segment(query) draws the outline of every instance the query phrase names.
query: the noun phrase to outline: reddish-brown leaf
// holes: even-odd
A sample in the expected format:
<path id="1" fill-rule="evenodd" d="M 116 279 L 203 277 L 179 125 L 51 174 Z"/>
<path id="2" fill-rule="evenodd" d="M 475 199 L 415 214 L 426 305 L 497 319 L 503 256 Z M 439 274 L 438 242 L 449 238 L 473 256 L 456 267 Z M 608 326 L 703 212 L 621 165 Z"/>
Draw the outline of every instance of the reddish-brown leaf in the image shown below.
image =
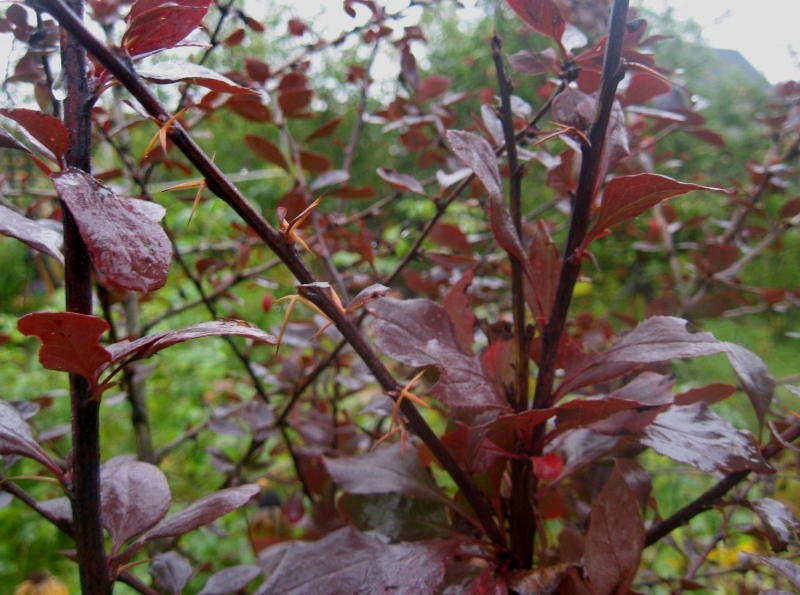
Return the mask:
<path id="1" fill-rule="evenodd" d="M 25 335 L 38 337 L 43 343 L 39 353 L 39 360 L 44 367 L 51 370 L 63 371 L 80 375 L 95 384 L 99 373 L 111 359 L 111 353 L 99 344 L 99 339 L 109 328 L 108 324 L 103 320 L 94 316 L 64 312 L 52 313 L 34 313 L 21 317 L 18 322 L 18 330 Z"/>
<path id="2" fill-rule="evenodd" d="M 62 472 L 58 464 L 47 455 L 34 438 L 29 425 L 14 406 L 7 401 L 0 399 L 0 455 L 7 455 L 12 454 L 32 458 L 54 472 L 57 477 L 62 478 Z"/>
<path id="3" fill-rule="evenodd" d="M 562 473 L 563 467 L 563 461 L 561 457 L 554 453 L 549 453 L 542 456 L 536 456 L 531 458 L 533 466 L 533 472 L 536 477 L 540 479 L 547 480 L 554 479 Z"/>
<path id="4" fill-rule="evenodd" d="M 63 240 L 62 234 L 35 221 L 27 218 L 4 206 L 0 205 L 0 234 L 18 239 L 36 250 L 54 257 L 64 265 L 64 257 L 60 251 Z"/>
<path id="5" fill-rule="evenodd" d="M 271 70 L 268 64 L 255 58 L 249 57 L 245 57 L 245 69 L 248 75 L 252 80 L 262 84 L 271 77 Z"/>
<path id="6" fill-rule="evenodd" d="M 311 103 L 313 96 L 313 90 L 305 88 L 293 89 L 282 91 L 278 98 L 279 105 L 285 117 L 294 117 L 304 113 L 304 111 Z"/>
<path id="7" fill-rule="evenodd" d="M 427 196 L 421 183 L 410 175 L 400 173 L 396 171 L 381 167 L 376 170 L 379 176 L 391 185 L 399 189 L 424 196 Z"/>
<path id="8" fill-rule="evenodd" d="M 144 55 L 173 47 L 201 24 L 213 0 L 139 0 L 134 3 L 126 20 L 128 24 L 120 45 L 132 56 Z"/>
<path id="9" fill-rule="evenodd" d="M 241 86 L 213 70 L 200 65 L 185 61 L 177 60 L 171 60 L 163 62 L 156 62 L 145 69 L 136 69 L 140 76 L 145 79 L 158 84 L 166 84 L 180 81 L 198 85 L 222 93 L 226 93 L 235 95 L 242 94 L 254 95 L 256 92 L 246 87 Z"/>
<path id="10" fill-rule="evenodd" d="M 566 27 L 566 22 L 562 16 L 556 4 L 553 0 L 506 0 L 507 3 L 519 17 L 536 31 L 552 38 L 559 43 Z"/>
<path id="11" fill-rule="evenodd" d="M 245 29 L 239 28 L 233 32 L 224 39 L 222 43 L 229 47 L 237 47 L 241 45 L 244 40 L 246 33 Z"/>
<path id="12" fill-rule="evenodd" d="M 56 163 L 63 166 L 63 156 L 69 148 L 69 134 L 63 123 L 53 116 L 29 109 L 22 108 L 12 109 L 0 108 L 0 114 L 16 122 L 22 131 L 42 154 Z"/>
<path id="13" fill-rule="evenodd" d="M 535 290 L 539 298 L 542 308 L 541 315 L 545 318 L 549 317 L 555 298 L 562 265 L 562 260 L 557 247 L 551 237 L 546 222 L 540 218 L 533 231 L 530 249 L 530 264 L 536 283 Z"/>
<path id="14" fill-rule="evenodd" d="M 321 174 L 331 169 L 332 165 L 330 158 L 322 154 L 309 151 L 300 151 L 300 161 L 303 169 L 315 174 Z"/>
<path id="15" fill-rule="evenodd" d="M 455 252 L 469 255 L 471 250 L 470 245 L 466 236 L 457 225 L 437 222 L 431 230 L 429 237 L 432 241 L 442 246 L 450 248 Z"/>
<path id="16" fill-rule="evenodd" d="M 643 213 L 665 199 L 699 190 L 718 192 L 725 190 L 688 183 L 682 183 L 668 177 L 655 174 L 646 173 L 619 177 L 611 180 L 604 191 L 598 220 L 593 227 L 587 234 L 582 246 L 584 249 L 595 238 L 613 225 L 633 218 Z"/>
<path id="17" fill-rule="evenodd" d="M 675 404 L 681 406 L 685 406 L 700 402 L 704 402 L 708 405 L 718 402 L 727 398 L 736 392 L 736 387 L 730 384 L 718 383 L 713 383 L 703 387 L 692 389 L 680 394 L 675 397 Z"/>
<path id="18" fill-rule="evenodd" d="M 641 72 L 633 75 L 625 92 L 622 102 L 623 107 L 644 103 L 658 96 L 670 92 L 671 86 L 661 78 L 646 72 Z"/>
<path id="19" fill-rule="evenodd" d="M 131 290 L 147 292 L 160 288 L 166 283 L 172 255 L 172 245 L 162 227 L 137 205 L 140 201 L 118 196 L 83 171 L 71 168 L 52 176 L 53 183 L 61 198 L 73 216 L 97 267 L 114 283 Z"/>
<path id="20" fill-rule="evenodd" d="M 550 72 L 556 74 L 558 73 L 558 56 L 553 48 L 548 48 L 540 52 L 532 52 L 528 50 L 524 50 L 508 56 L 509 63 L 516 71 L 531 75 L 540 75 Z"/>
<path id="21" fill-rule="evenodd" d="M 262 103 L 257 96 L 241 95 L 235 95 L 226 101 L 225 105 L 227 109 L 240 116 L 246 120 L 254 122 L 272 122 L 272 115 L 268 107 Z"/>
<path id="22" fill-rule="evenodd" d="M 460 347 L 467 353 L 471 352 L 474 341 L 474 332 L 475 316 L 469 305 L 469 298 L 466 292 L 473 279 L 473 270 L 469 268 L 451 288 L 442 300 L 442 305 L 447 312 L 453 324 L 456 338 Z"/>
<path id="23" fill-rule="evenodd" d="M 290 169 L 287 161 L 280 149 L 267 138 L 259 135 L 251 134 L 245 134 L 245 145 L 258 156 L 266 161 L 277 165 L 288 172 Z"/>
<path id="24" fill-rule="evenodd" d="M 297 19 L 290 19 L 288 23 L 288 28 L 291 35 L 296 36 L 302 36 L 308 29 L 307 25 L 301 21 Z"/>
<path id="25" fill-rule="evenodd" d="M 343 120 L 343 117 L 336 117 L 325 123 L 312 132 L 306 139 L 306 143 L 328 137 L 336 130 Z"/>
<path id="26" fill-rule="evenodd" d="M 585 560 L 586 570 L 596 595 L 609 595 L 627 592 L 637 572 L 645 541 L 644 525 L 634 493 L 626 482 L 623 474 L 616 466 L 606 483 L 592 503 L 588 530 L 585 537 Z"/>
<path id="27" fill-rule="evenodd" d="M 420 83 L 416 99 L 420 103 L 427 101 L 445 93 L 448 91 L 451 85 L 451 81 L 449 77 L 440 75 L 433 75 L 426 78 Z"/>

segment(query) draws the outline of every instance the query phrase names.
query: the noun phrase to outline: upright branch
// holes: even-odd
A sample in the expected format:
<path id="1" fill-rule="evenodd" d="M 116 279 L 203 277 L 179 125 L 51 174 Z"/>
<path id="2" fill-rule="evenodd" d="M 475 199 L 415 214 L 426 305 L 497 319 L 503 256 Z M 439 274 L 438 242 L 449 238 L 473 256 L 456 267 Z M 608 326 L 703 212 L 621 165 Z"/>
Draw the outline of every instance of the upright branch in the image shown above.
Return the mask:
<path id="1" fill-rule="evenodd" d="M 199 171 L 206 181 L 208 188 L 230 206 L 283 262 L 301 284 L 307 285 L 315 283 L 317 279 L 290 243 L 266 221 L 259 211 L 256 210 L 177 122 L 169 124 L 168 137 Z M 136 99 L 147 113 L 163 124 L 169 123 L 172 116 L 143 82 L 133 68 L 128 59 L 113 52 L 90 33 L 61 0 L 27 0 L 31 5 L 46 10 L 88 50 Z M 492 514 L 492 506 L 473 481 L 462 469 L 409 399 L 403 399 L 400 408 L 408 420 L 407 425 L 425 443 L 442 466 L 447 471 L 473 508 L 487 536 L 497 547 L 505 548 L 505 540 Z M 383 389 L 390 394 L 399 394 L 402 388 L 395 380 L 356 325 L 340 308 L 326 291 L 309 291 L 306 297 L 316 305 L 331 320 L 367 366 Z"/>
<path id="2" fill-rule="evenodd" d="M 580 273 L 583 255 L 579 249 L 587 233 L 593 203 L 605 173 L 601 170 L 609 123 L 618 84 L 624 76 L 624 69 L 621 58 L 625 29 L 625 21 L 629 4 L 628 0 L 615 0 L 613 5 L 600 85 L 597 95 L 594 120 L 588 135 L 590 144 L 582 147 L 582 162 L 578 185 L 575 195 L 567 241 L 564 252 L 562 269 L 552 310 L 542 334 L 542 352 L 534 401 L 534 408 L 546 408 L 552 405 L 558 348 L 564 331 L 575 285 Z M 541 436 L 534 433 L 534 442 Z M 531 443 L 531 449 L 541 448 Z"/>
<path id="3" fill-rule="evenodd" d="M 72 507 L 81 584 L 84 593 L 98 594 L 111 593 L 112 586 L 106 562 L 103 528 L 101 522 L 100 479 L 99 400 L 92 399 L 88 380 L 78 374 L 70 374 L 70 396 L 72 419 L 72 457 L 71 482 L 66 488 Z M 91 107 L 93 101 L 86 74 L 86 52 L 80 41 L 63 30 L 61 37 L 63 67 L 67 86 L 67 95 L 64 102 L 64 121 L 69 133 L 70 150 L 66 155 L 66 165 L 89 172 L 91 168 Z M 62 204 L 65 241 L 65 265 L 66 307 L 68 312 L 92 315 L 92 274 L 90 254 L 68 209 Z M 80 24 L 84 11 L 83 0 L 70 0 L 70 17 Z"/>

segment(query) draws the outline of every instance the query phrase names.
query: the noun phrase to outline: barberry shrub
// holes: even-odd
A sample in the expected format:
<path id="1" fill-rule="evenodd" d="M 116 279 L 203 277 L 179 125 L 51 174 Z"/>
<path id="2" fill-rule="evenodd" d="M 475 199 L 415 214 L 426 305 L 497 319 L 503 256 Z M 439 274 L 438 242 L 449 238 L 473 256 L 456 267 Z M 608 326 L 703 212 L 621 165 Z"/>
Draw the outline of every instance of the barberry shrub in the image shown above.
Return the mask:
<path id="1" fill-rule="evenodd" d="M 701 328 L 714 317 L 789 316 L 799 297 L 791 261 L 777 281 L 759 284 L 758 266 L 796 242 L 800 198 L 791 198 L 800 137 L 798 84 L 780 84 L 758 114 L 770 146 L 748 156 L 747 180 L 729 179 L 716 169 L 681 180 L 663 174 L 696 151 L 725 151 L 724 135 L 709 126 L 685 84 L 655 58 L 661 36 L 624 1 L 507 0 L 494 6 L 496 31 L 451 71 L 428 60 L 424 27 L 406 24 L 407 10 L 425 10 L 432 30 L 461 31 L 445 24 L 449 3 L 430 0 L 393 12 L 378 0 L 343 0 L 353 28 L 331 39 L 315 31 L 322 26 L 234 0 L 30 0 L 9 3 L 0 26 L 19 50 L 5 85 L 29 103 L 0 109 L 7 128 L 0 135 L 8 167 L 0 213 L 0 232 L 26 244 L 42 297 L 24 299 L 16 328 L 2 335 L 9 363 L 38 339 L 41 368 L 69 375 L 69 407 L 56 397 L 60 374 L 18 373 L 0 407 L 1 503 L 16 515 L 28 509 L 71 541 L 82 593 L 110 593 L 118 582 L 139 593 L 578 593 L 673 592 L 736 585 L 744 592 L 800 588 L 800 567 L 782 553 L 798 545 L 795 513 L 797 413 L 776 399 L 776 382 L 758 354 Z M 30 374 L 53 383 L 48 392 L 18 377 Z M 714 404 L 745 394 L 748 409 Z M 662 478 L 692 474 L 674 490 Z M 36 559 L 57 565 L 55 548 Z M 380 70 L 397 64 L 397 82 Z M 492 78 L 459 77 L 467 69 Z"/>

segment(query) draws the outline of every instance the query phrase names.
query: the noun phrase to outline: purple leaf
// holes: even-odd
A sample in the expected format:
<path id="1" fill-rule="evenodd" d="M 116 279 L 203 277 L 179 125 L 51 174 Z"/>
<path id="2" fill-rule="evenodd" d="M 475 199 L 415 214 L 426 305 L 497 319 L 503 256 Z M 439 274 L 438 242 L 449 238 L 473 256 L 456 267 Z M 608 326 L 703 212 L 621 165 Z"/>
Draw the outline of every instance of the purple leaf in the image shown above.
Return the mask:
<path id="1" fill-rule="evenodd" d="M 469 268 L 451 288 L 442 300 L 442 305 L 447 312 L 454 327 L 455 337 L 460 348 L 467 353 L 471 352 L 474 341 L 474 332 L 475 316 L 469 305 L 469 298 L 466 292 L 472 281 L 474 272 Z"/>
<path id="2" fill-rule="evenodd" d="M 168 513 L 171 497 L 166 477 L 158 467 L 147 463 L 132 460 L 117 458 L 106 462 L 101 469 L 101 494 L 103 526 L 108 530 L 111 536 L 111 556 L 115 555 L 124 542 L 155 525 Z"/>
<path id="3" fill-rule="evenodd" d="M 278 551 L 279 560 L 264 560 L 263 564 L 274 566 L 270 579 L 257 590 L 256 594 L 304 595 L 310 593 L 392 593 L 407 595 L 436 592 L 444 577 L 446 562 L 452 548 L 445 542 L 420 542 L 386 545 L 375 537 L 366 535 L 351 527 L 345 527 L 316 542 L 292 542 Z"/>
<path id="4" fill-rule="evenodd" d="M 69 134 L 64 124 L 56 117 L 33 110 L 24 108 L 12 109 L 0 109 L 0 114 L 16 122 L 22 131 L 40 152 L 56 163 L 61 164 L 64 155 L 69 148 Z"/>
<path id="5" fill-rule="evenodd" d="M 271 344 L 277 344 L 277 340 L 274 336 L 244 322 L 240 323 L 232 321 L 210 321 L 196 324 L 176 330 L 167 331 L 143 337 L 134 341 L 122 341 L 108 346 L 108 352 L 112 355 L 109 365 L 130 361 L 134 359 L 145 359 L 166 348 L 178 343 L 204 337 L 228 335 L 242 336 L 256 341 Z"/>
<path id="6" fill-rule="evenodd" d="M 759 428 L 763 427 L 764 417 L 774 397 L 775 382 L 762 359 L 738 344 L 727 343 L 727 355 L 741 385 L 751 402 L 758 418 Z"/>
<path id="7" fill-rule="evenodd" d="M 152 563 L 148 571 L 154 579 L 155 585 L 159 590 L 159 592 L 164 592 L 174 595 L 181 595 L 185 586 L 192 575 L 193 571 L 190 563 L 187 559 L 175 552 L 168 552 L 157 555 Z"/>
<path id="8" fill-rule="evenodd" d="M 71 168 L 52 176 L 53 182 L 60 196 L 75 219 L 81 234 L 99 269 L 115 283 L 127 289 L 146 292 L 162 287 L 166 282 L 172 255 L 172 247 L 168 237 L 160 225 L 145 216 L 132 200 L 115 195 L 91 176 L 79 170 Z"/>
<path id="9" fill-rule="evenodd" d="M 793 587 L 800 590 L 800 566 L 789 561 L 774 557 L 770 557 L 755 555 L 750 556 L 757 561 L 770 567 L 782 576 L 789 580 Z"/>
<path id="10" fill-rule="evenodd" d="M 198 595 L 225 595 L 229 593 L 238 592 L 244 588 L 261 574 L 261 568 L 254 565 L 240 565 L 221 570 L 212 575 Z"/>
<path id="11" fill-rule="evenodd" d="M 560 43 L 563 34 L 567 24 L 560 12 L 556 3 L 554 0 L 506 0 L 510 8 L 526 23 L 539 33 L 550 37 Z"/>
<path id="12" fill-rule="evenodd" d="M 764 526 L 765 532 L 772 548 L 776 552 L 785 551 L 789 542 L 792 541 L 792 532 L 800 532 L 800 523 L 795 517 L 791 509 L 783 503 L 770 498 L 762 498 L 751 502 L 753 508 Z"/>
<path id="13" fill-rule="evenodd" d="M 99 339 L 110 327 L 103 319 L 94 316 L 65 312 L 41 312 L 26 315 L 18 320 L 18 330 L 25 335 L 38 337 L 43 343 L 39 353 L 39 361 L 47 369 L 67 372 L 81 375 L 95 385 L 99 374 L 111 358 L 111 354 L 99 344 Z"/>
<path id="14" fill-rule="evenodd" d="M 331 458 L 324 457 L 325 465 L 334 482 L 345 491 L 351 494 L 376 494 L 397 493 L 407 496 L 428 500 L 440 501 L 446 499 L 431 477 L 420 464 L 416 451 L 409 449 L 404 455 L 400 444 L 380 448 L 360 456 Z"/>
<path id="15" fill-rule="evenodd" d="M 183 60 L 170 60 L 162 62 L 156 62 L 143 69 L 137 69 L 138 74 L 143 78 L 157 84 L 168 84 L 180 81 L 201 86 L 220 93 L 235 94 L 257 94 L 257 92 L 237 84 L 228 78 L 209 68 Z"/>
<path id="16" fill-rule="evenodd" d="M 640 439 L 641 443 L 651 447 L 658 453 L 710 473 L 720 471 L 725 473 L 741 470 L 750 470 L 758 473 L 771 474 L 775 471 L 761 456 L 755 443 L 751 438 L 740 432 L 726 420 L 716 414 L 704 403 L 698 403 L 684 407 L 675 406 L 660 415 L 645 429 Z"/>
<path id="17" fill-rule="evenodd" d="M 445 309 L 432 301 L 424 299 L 406 300 L 384 298 L 369 305 L 368 309 L 377 319 L 374 325 L 376 332 L 376 347 L 386 355 L 409 366 L 420 367 L 435 365 L 441 370 L 441 377 L 431 392 L 443 402 L 452 406 L 477 407 L 503 407 L 505 404 L 490 378 L 481 359 L 463 351 L 459 345 L 453 325 Z"/>
<path id="18" fill-rule="evenodd" d="M 509 63 L 516 71 L 531 75 L 538 75 L 550 72 L 557 73 L 557 66 L 558 58 L 556 53 L 551 47 L 539 52 L 532 52 L 528 50 L 524 50 L 508 56 Z"/>
<path id="19" fill-rule="evenodd" d="M 64 258 L 59 248 L 63 242 L 63 235 L 49 228 L 36 221 L 27 218 L 4 206 L 0 205 L 0 234 L 18 239 L 38 251 L 54 257 L 63 265 Z"/>
<path id="20" fill-rule="evenodd" d="M 132 7 L 126 19 L 128 26 L 119 45 L 131 56 L 145 55 L 173 47 L 201 24 L 207 12 L 212 0 L 138 0 Z"/>
<path id="21" fill-rule="evenodd" d="M 388 183 L 396 188 L 424 196 L 427 196 L 421 183 L 417 180 L 409 175 L 401 173 L 381 167 L 377 169 L 378 175 Z"/>
<path id="22" fill-rule="evenodd" d="M 586 570 L 596 595 L 610 595 L 614 593 L 626 593 L 636 575 L 645 541 L 644 524 L 633 492 L 626 482 L 623 473 L 616 466 L 610 477 L 592 504 L 589 523 L 589 528 L 585 537 L 585 560 Z"/>
<path id="23" fill-rule="evenodd" d="M 58 478 L 62 477 L 61 469 L 42 449 L 33 437 L 29 426 L 14 406 L 4 400 L 0 400 L 0 454 L 5 455 L 14 454 L 34 459 L 52 471 Z"/>
<path id="24" fill-rule="evenodd" d="M 150 540 L 182 535 L 202 526 L 212 522 L 247 503 L 254 496 L 259 493 L 261 488 L 256 485 L 250 484 L 211 493 L 188 505 L 179 511 L 169 516 L 140 538 L 136 544 L 140 544 Z"/>

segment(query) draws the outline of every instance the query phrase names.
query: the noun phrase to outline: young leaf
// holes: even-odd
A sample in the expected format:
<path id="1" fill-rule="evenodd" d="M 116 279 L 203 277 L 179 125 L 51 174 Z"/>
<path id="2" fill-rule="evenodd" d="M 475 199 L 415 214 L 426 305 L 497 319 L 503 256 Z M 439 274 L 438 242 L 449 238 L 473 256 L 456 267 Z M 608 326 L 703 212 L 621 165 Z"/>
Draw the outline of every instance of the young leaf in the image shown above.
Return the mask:
<path id="1" fill-rule="evenodd" d="M 70 168 L 51 177 L 60 196 L 75 219 L 81 234 L 98 268 L 115 283 L 127 289 L 148 292 L 162 287 L 166 282 L 172 255 L 172 246 L 166 234 L 159 224 L 144 216 L 133 200 L 116 195 L 87 173 L 77 169 Z"/>
<path id="2" fill-rule="evenodd" d="M 123 35 L 120 45 L 131 57 L 149 54 L 173 47 L 201 24 L 213 0 L 137 0 L 133 5 L 126 19 L 128 26 Z"/>
<path id="3" fill-rule="evenodd" d="M 669 410 L 658 415 L 655 420 L 645 428 L 639 440 L 643 444 L 652 448 L 658 453 L 677 461 L 689 464 L 708 473 L 718 472 L 728 473 L 733 471 L 748 470 L 764 474 L 770 474 L 776 472 L 760 454 L 756 444 L 751 438 L 740 432 L 726 420 L 713 412 L 702 402 L 690 406 L 682 407 L 674 406 Z"/>
<path id="4" fill-rule="evenodd" d="M 69 134 L 63 123 L 56 117 L 33 110 L 24 108 L 10 109 L 0 108 L 0 114 L 16 122 L 31 141 L 46 157 L 63 167 L 63 156 L 69 148 Z"/>
<path id="5" fill-rule="evenodd" d="M 444 578 L 445 564 L 451 548 L 439 542 L 420 542 L 386 545 L 375 537 L 363 534 L 351 527 L 344 527 L 315 542 L 293 541 L 276 553 L 277 561 L 262 557 L 261 564 L 273 567 L 269 579 L 257 590 L 255 595 L 278 593 L 285 595 L 304 595 L 310 593 L 381 593 L 393 591 L 399 593 L 435 593 Z"/>
<path id="6" fill-rule="evenodd" d="M 103 526 L 108 530 L 111 536 L 111 548 L 110 553 L 113 557 L 125 542 L 159 522 L 168 512 L 171 499 L 169 487 L 164 473 L 154 465 L 132 460 L 117 458 L 106 462 L 101 469 L 101 501 Z"/>
<path id="7" fill-rule="evenodd" d="M 598 495 L 593 501 L 589 522 L 589 528 L 585 537 L 585 560 L 586 570 L 596 595 L 608 595 L 627 592 L 637 572 L 645 540 L 644 524 L 634 493 L 626 482 L 623 473 L 616 467 Z"/>
<path id="8" fill-rule="evenodd" d="M 46 454 L 33 437 L 29 426 L 14 406 L 4 400 L 0 399 L 0 454 L 5 455 L 14 454 L 30 458 L 35 460 L 55 473 L 58 478 L 62 478 L 62 472 L 59 466 Z"/>
<path id="9" fill-rule="evenodd" d="M 224 569 L 213 574 L 208 580 L 203 588 L 197 595 L 226 595 L 233 592 L 239 592 L 243 589 L 260 575 L 261 571 L 260 567 L 253 565 L 239 565 Z"/>
<path id="10" fill-rule="evenodd" d="M 789 507 L 785 504 L 769 497 L 751 501 L 753 509 L 763 524 L 768 539 L 774 552 L 785 551 L 789 542 L 793 540 L 792 533 L 800 533 L 800 524 Z"/>
<path id="11" fill-rule="evenodd" d="M 566 22 L 563 18 L 554 0 L 505 0 L 510 8 L 527 24 L 540 33 L 550 37 L 560 43 L 563 34 L 566 26 Z"/>
<path id="12" fill-rule="evenodd" d="M 745 392 L 748 396 L 755 410 L 759 424 L 759 430 L 763 427 L 764 417 L 774 397 L 775 382 L 763 361 L 758 356 L 741 346 L 733 343 L 727 343 L 727 356 Z"/>
<path id="13" fill-rule="evenodd" d="M 403 300 L 385 298 L 371 304 L 368 309 L 377 319 L 374 325 L 376 332 L 376 347 L 386 355 L 409 366 L 420 368 L 435 364 L 441 371 L 441 377 L 431 392 L 443 402 L 452 406 L 475 407 L 504 407 L 505 403 L 487 373 L 481 359 L 462 350 L 456 338 L 455 331 L 446 310 L 441 306 L 425 299 Z"/>
<path id="14" fill-rule="evenodd" d="M 138 74 L 144 79 L 157 84 L 168 84 L 180 81 L 201 86 L 220 93 L 257 95 L 257 92 L 237 84 L 228 78 L 209 68 L 186 61 L 178 60 L 170 60 L 162 62 L 156 62 L 145 68 L 137 69 Z"/>
<path id="15" fill-rule="evenodd" d="M 441 501 L 446 498 L 420 463 L 416 452 L 412 450 L 403 453 L 400 443 L 374 450 L 361 456 L 332 458 L 324 457 L 325 466 L 335 483 L 347 492 L 353 494 L 374 494 L 397 493 L 407 496 L 426 500 Z"/>
<path id="16" fill-rule="evenodd" d="M 582 245 L 584 249 L 595 238 L 613 225 L 636 217 L 666 199 L 699 190 L 718 192 L 725 192 L 721 189 L 680 182 L 662 175 L 645 173 L 618 177 L 611 180 L 603 192 L 602 201 L 598 220 L 588 233 Z"/>
<path id="17" fill-rule="evenodd" d="M 204 337 L 228 335 L 240 336 L 260 342 L 271 344 L 277 344 L 277 340 L 274 336 L 246 323 L 240 324 L 235 321 L 224 321 L 220 320 L 201 323 L 175 330 L 167 331 L 143 337 L 134 341 L 122 341 L 108 346 L 109 360 L 110 365 L 131 361 L 135 359 L 145 359 L 166 348 L 179 343 Z"/>
<path id="18" fill-rule="evenodd" d="M 95 385 L 100 372 L 111 359 L 111 353 L 99 344 L 99 339 L 109 328 L 108 324 L 99 317 L 74 313 L 59 312 L 57 313 L 31 313 L 20 318 L 17 325 L 20 332 L 28 336 L 36 336 L 43 342 L 39 354 L 39 361 L 47 369 L 67 372 L 81 375 Z"/>
<path id="19" fill-rule="evenodd" d="M 63 265 L 64 257 L 60 251 L 63 240 L 62 234 L 47 227 L 36 221 L 27 218 L 4 206 L 0 205 L 0 234 L 18 239 L 38 251 L 54 257 Z"/>
<path id="20" fill-rule="evenodd" d="M 175 552 L 165 552 L 157 555 L 148 570 L 149 574 L 153 576 L 155 585 L 161 593 L 167 593 L 171 595 L 181 595 L 193 572 L 191 564 L 186 558 Z"/>

